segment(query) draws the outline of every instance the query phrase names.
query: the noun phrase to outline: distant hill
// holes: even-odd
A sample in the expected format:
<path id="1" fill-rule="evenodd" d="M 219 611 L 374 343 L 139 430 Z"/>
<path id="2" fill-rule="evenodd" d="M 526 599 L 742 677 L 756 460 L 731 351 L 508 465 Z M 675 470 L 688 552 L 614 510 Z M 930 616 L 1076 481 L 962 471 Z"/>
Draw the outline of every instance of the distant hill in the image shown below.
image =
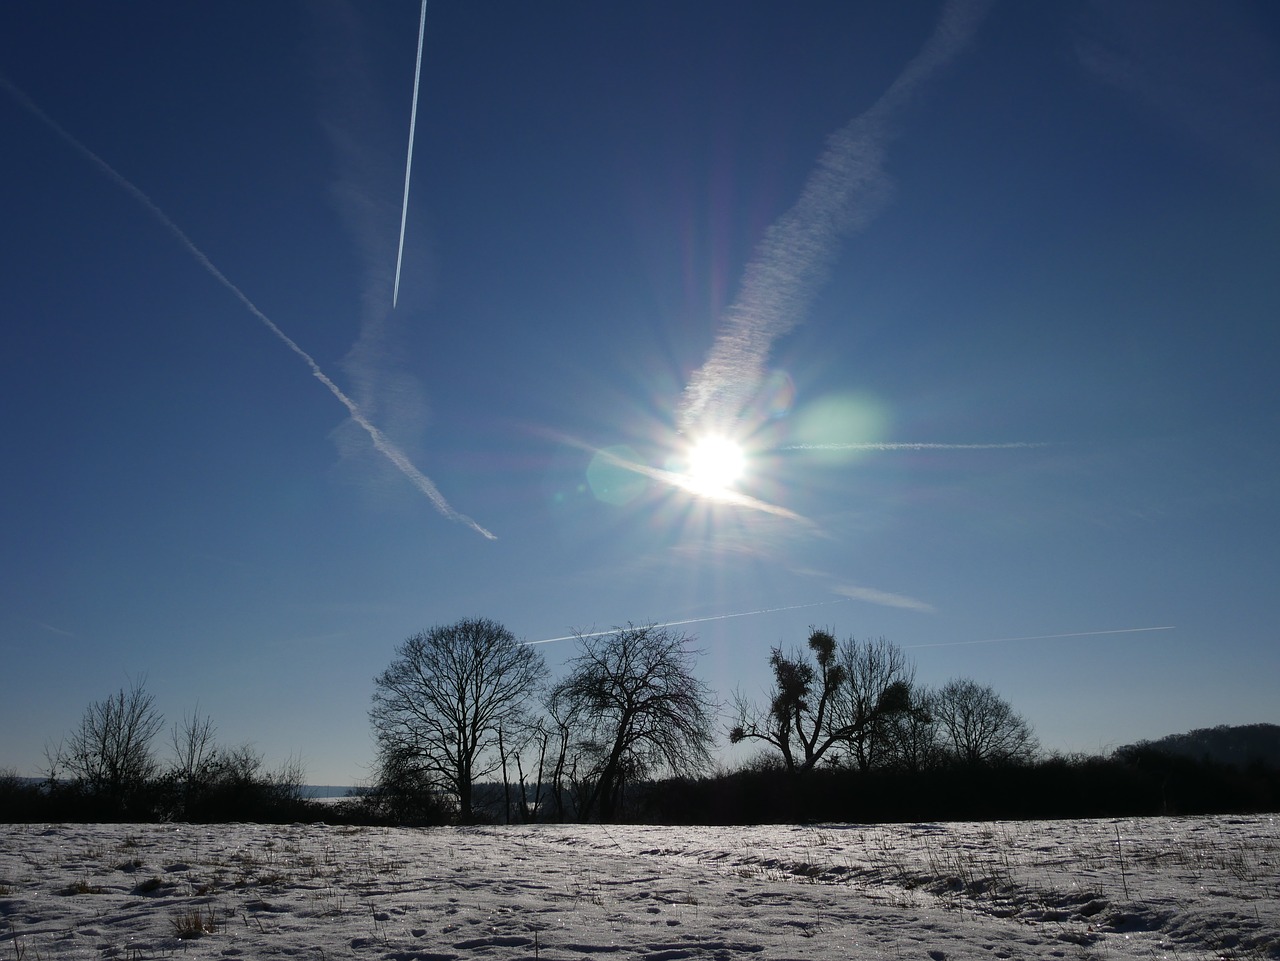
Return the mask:
<path id="1" fill-rule="evenodd" d="M 1221 725 L 1168 736 L 1152 741 L 1142 741 L 1119 748 L 1115 753 L 1119 756 L 1152 750 L 1167 754 L 1188 757 L 1198 760 L 1205 759 L 1244 768 L 1255 762 L 1260 762 L 1274 768 L 1280 768 L 1280 725 L 1262 723 L 1238 726 Z"/>

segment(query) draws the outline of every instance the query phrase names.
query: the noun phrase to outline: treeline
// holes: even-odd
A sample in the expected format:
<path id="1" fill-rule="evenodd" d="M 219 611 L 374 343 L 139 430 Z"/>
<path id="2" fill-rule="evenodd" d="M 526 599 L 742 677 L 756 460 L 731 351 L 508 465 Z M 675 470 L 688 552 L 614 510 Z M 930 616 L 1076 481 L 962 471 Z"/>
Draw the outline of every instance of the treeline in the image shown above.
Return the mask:
<path id="1" fill-rule="evenodd" d="M 749 765 L 700 777 L 648 780 L 630 785 L 617 807 L 614 820 L 628 823 L 708 825 L 827 822 L 874 823 L 973 820 L 1063 819 L 1257 813 L 1280 810 L 1280 766 L 1254 761 L 1242 765 L 1145 749 L 1120 749 L 1108 756 L 1051 756 L 1016 762 L 972 765 L 950 761 L 919 771 L 883 767 L 864 770 L 826 765 L 808 772 L 788 772 L 777 760 L 764 757 Z M 511 786 L 488 781 L 474 786 L 475 818 L 493 823 L 516 823 L 535 819 L 512 800 Z M 433 808 L 413 811 L 418 823 L 449 823 L 457 812 L 438 798 Z M 403 823 L 392 816 L 385 823 Z"/>
<path id="2" fill-rule="evenodd" d="M 1280 767 L 1280 724 L 1252 724 L 1198 729 L 1186 733 L 1169 735 L 1154 741 L 1143 741 L 1116 749 L 1118 754 L 1136 754 L 1155 752 L 1211 761 L 1245 768 L 1256 765 Z"/>
<path id="3" fill-rule="evenodd" d="M 725 706 L 695 674 L 698 653 L 687 634 L 651 624 L 578 637 L 578 653 L 553 682 L 539 651 L 491 620 L 469 619 L 414 635 L 397 647 L 391 665 L 377 677 L 369 715 L 377 748 L 374 781 L 347 802 L 319 804 L 304 797 L 302 765 L 294 761 L 272 771 L 252 748 L 220 746 L 211 720 L 195 713 L 168 729 L 168 761 L 158 759 L 164 721 L 142 682 L 88 707 L 78 727 L 46 751 L 49 771 L 39 784 L 0 774 L 0 820 L 334 821 L 397 824 L 595 820 L 703 824 L 1085 817 L 1268 811 L 1280 808 L 1280 768 L 1257 749 L 1267 734 L 1251 729 L 1234 739 L 1218 728 L 1213 742 L 1251 745 L 1235 765 L 1186 747 L 1208 743 L 1206 732 L 1125 747 L 1106 757 L 1044 757 L 1030 723 L 990 687 L 962 677 L 934 689 L 916 683 L 914 667 L 901 649 L 883 640 L 839 639 L 829 630 L 811 629 L 806 645 L 769 653 L 770 687 L 760 701 L 737 692 Z M 713 749 L 724 741 L 760 749 L 736 770 L 714 770 Z"/>
<path id="4" fill-rule="evenodd" d="M 57 743 L 46 748 L 46 775 L 37 782 L 0 772 L 0 818 L 7 821 L 200 822 L 249 821 L 279 823 L 318 819 L 323 809 L 304 798 L 304 772 L 301 763 L 291 760 L 275 770 L 267 768 L 263 757 L 250 746 L 226 747 L 218 744 L 212 720 L 197 713 L 172 726 L 169 732 L 171 755 L 167 764 L 160 761 L 155 744 L 164 728 L 164 719 L 142 680 L 108 698 L 88 706 L 77 727 Z"/>
<path id="5" fill-rule="evenodd" d="M 838 640 L 831 631 L 813 629 L 804 647 L 770 651 L 771 687 L 759 702 L 737 692 L 728 707 L 728 724 L 719 733 L 733 743 L 758 746 L 762 751 L 736 771 L 710 772 L 711 718 L 723 712 L 692 673 L 696 658 L 687 636 L 658 626 L 630 627 L 605 635 L 578 637 L 579 653 L 562 679 L 548 687 L 540 659 L 492 621 L 468 621 L 410 638 L 377 683 L 372 719 L 379 746 L 380 777 L 364 803 L 387 819 L 421 823 L 448 821 L 620 820 L 695 824 L 1130 816 L 1275 810 L 1280 804 L 1280 770 L 1261 763 L 1245 769 L 1138 746 L 1108 757 L 1044 757 L 1030 724 L 990 687 L 962 677 L 934 689 L 917 684 L 914 667 L 901 649 L 883 640 Z"/>
<path id="6" fill-rule="evenodd" d="M 827 769 L 792 778 L 777 770 L 743 769 L 697 780 L 669 780 L 642 785 L 626 810 L 626 818 L 638 823 L 723 824 L 830 822 L 862 823 L 979 820 L 1066 819 L 1272 812 L 1280 809 L 1280 767 L 1257 765 L 1244 767 L 1156 752 L 1135 755 L 1102 757 L 1054 757 L 1018 764 L 943 767 L 923 772 Z"/>

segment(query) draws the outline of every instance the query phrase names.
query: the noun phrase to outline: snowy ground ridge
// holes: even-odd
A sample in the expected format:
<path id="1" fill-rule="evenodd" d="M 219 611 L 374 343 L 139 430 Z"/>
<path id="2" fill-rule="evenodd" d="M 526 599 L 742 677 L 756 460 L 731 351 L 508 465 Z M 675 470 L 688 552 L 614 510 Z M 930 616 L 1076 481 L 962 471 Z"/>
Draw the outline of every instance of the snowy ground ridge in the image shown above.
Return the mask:
<path id="1" fill-rule="evenodd" d="M 651 961 L 745 957 L 778 959 L 1171 958 L 1280 959 L 1280 819 L 1262 816 L 896 825 L 836 825 L 714 828 L 556 825 L 412 830 L 311 825 L 0 825 L 0 959 L 223 958 L 533 959 L 642 958 Z"/>

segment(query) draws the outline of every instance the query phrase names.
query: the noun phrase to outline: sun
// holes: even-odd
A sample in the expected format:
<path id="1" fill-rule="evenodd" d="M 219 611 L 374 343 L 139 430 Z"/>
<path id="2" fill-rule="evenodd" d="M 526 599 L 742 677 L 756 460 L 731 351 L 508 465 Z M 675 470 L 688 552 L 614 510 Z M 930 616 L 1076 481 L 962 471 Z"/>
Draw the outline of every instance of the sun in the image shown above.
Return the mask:
<path id="1" fill-rule="evenodd" d="M 742 447 L 737 442 L 722 436 L 708 435 L 695 442 L 688 451 L 687 478 L 690 489 L 706 496 L 715 496 L 731 490 L 744 473 L 746 461 Z"/>

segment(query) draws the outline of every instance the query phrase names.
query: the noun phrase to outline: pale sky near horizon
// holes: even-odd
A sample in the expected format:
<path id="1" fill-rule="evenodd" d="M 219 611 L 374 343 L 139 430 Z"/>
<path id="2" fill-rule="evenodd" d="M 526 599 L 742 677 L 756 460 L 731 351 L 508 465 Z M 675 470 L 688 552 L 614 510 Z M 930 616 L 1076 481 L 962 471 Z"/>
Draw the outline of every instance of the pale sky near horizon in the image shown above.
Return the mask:
<path id="1" fill-rule="evenodd" d="M 1280 7 L 1258 0 L 1022 4 L 704 2 L 428 4 L 399 303 L 391 310 L 420 7 L 415 1 L 110 5 L 20 0 L 0 8 L 0 307 L 6 339 L 0 388 L 10 436 L 0 475 L 0 767 L 31 775 L 88 704 L 143 676 L 171 722 L 199 707 L 228 746 L 251 741 L 274 763 L 298 756 L 313 783 L 355 783 L 369 774 L 371 684 L 406 635 L 465 617 L 491 617 L 541 648 L 554 672 L 575 652 L 564 636 L 632 622 L 678 622 L 698 640 L 700 673 L 719 693 L 763 694 L 771 645 L 802 645 L 810 624 L 907 648 L 925 685 L 963 675 L 993 686 L 1030 720 L 1047 749 L 1088 752 L 1213 724 L 1280 723 L 1276 585 L 1280 582 L 1280 387 Z M 741 439 L 748 463 L 734 500 L 711 500 L 672 483 L 696 425 L 713 408 Z M 711 384 L 706 405 L 684 388 Z"/>

